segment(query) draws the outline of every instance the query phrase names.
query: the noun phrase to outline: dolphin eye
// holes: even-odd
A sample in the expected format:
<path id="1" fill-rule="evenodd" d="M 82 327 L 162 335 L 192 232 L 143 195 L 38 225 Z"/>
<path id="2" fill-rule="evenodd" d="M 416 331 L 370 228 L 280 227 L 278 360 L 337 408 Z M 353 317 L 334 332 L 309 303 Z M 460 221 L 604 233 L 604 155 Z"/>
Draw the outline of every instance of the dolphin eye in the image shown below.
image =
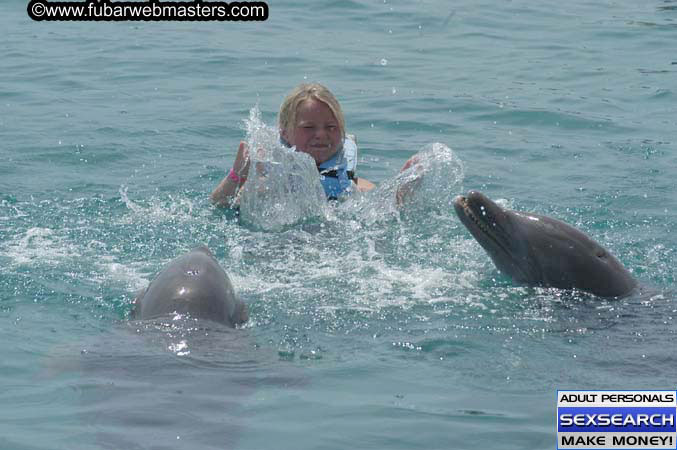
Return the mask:
<path id="1" fill-rule="evenodd" d="M 600 250 L 597 250 L 596 255 L 598 258 L 604 258 L 606 256 L 606 252 L 602 249 L 598 249 Z"/>

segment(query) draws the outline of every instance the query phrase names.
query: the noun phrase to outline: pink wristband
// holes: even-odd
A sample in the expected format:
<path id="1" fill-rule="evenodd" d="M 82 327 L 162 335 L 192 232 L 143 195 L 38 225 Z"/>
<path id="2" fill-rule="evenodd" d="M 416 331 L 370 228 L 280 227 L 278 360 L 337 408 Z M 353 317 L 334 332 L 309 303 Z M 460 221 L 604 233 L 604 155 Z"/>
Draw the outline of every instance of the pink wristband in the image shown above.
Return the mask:
<path id="1" fill-rule="evenodd" d="M 242 177 L 238 176 L 232 168 L 231 168 L 229 173 L 227 177 L 233 181 L 237 183 L 240 183 L 246 181 L 246 177 Z"/>

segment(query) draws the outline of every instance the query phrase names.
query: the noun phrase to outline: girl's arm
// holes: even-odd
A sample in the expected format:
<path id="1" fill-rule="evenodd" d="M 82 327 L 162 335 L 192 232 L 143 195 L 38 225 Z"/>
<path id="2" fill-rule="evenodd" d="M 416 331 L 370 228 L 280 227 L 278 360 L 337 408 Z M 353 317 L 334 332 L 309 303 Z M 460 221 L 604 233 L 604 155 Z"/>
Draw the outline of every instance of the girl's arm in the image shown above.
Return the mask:
<path id="1" fill-rule="evenodd" d="M 362 178 L 357 177 L 355 180 L 357 188 L 358 191 L 362 192 L 366 192 L 371 190 L 375 188 L 375 185 L 369 181 L 363 178 Z"/>
<path id="2" fill-rule="evenodd" d="M 245 182 L 249 167 L 249 157 L 245 142 L 240 142 L 237 155 L 233 167 L 229 173 L 219 184 L 210 195 L 211 202 L 217 206 L 222 207 L 231 207 L 237 197 L 238 192 Z"/>

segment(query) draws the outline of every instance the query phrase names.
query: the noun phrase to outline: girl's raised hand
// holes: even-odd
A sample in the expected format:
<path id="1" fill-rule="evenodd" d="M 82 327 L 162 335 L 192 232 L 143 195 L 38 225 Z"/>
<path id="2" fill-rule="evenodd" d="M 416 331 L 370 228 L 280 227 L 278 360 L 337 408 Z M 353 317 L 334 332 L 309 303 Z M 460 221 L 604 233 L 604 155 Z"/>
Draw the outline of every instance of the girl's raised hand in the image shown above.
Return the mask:
<path id="1" fill-rule="evenodd" d="M 245 178 L 247 177 L 249 170 L 250 161 L 248 148 L 245 142 L 241 140 L 235 160 L 233 164 L 233 170 L 238 177 Z"/>

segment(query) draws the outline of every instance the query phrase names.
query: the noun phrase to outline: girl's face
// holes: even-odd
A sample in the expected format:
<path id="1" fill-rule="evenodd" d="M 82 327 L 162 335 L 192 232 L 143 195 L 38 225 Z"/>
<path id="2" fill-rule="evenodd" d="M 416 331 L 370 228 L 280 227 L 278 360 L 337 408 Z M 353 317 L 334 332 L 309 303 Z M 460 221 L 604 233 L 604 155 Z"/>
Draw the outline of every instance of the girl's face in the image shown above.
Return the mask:
<path id="1" fill-rule="evenodd" d="M 296 146 L 297 150 L 308 154 L 313 157 L 318 165 L 328 160 L 336 153 L 342 140 L 338 122 L 330 109 L 325 103 L 312 99 L 304 100 L 299 106 L 296 115 L 296 126 L 289 130 L 282 130 L 282 137 L 292 146 Z"/>

